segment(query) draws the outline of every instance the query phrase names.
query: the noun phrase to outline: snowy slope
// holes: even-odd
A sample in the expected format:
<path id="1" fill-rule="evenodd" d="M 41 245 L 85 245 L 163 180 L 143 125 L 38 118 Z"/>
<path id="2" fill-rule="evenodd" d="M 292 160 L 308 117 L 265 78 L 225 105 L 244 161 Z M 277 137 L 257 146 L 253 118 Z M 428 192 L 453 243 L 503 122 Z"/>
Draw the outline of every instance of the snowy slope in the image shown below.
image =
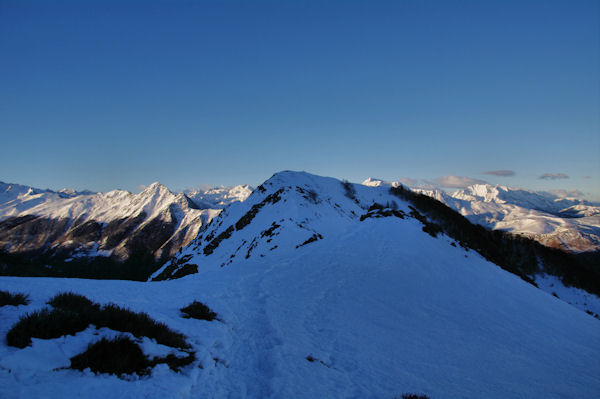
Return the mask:
<path id="1" fill-rule="evenodd" d="M 262 258 L 268 259 L 276 254 L 295 254 L 297 249 L 329 237 L 336 237 L 364 222 L 366 216 L 378 217 L 378 213 L 369 210 L 374 203 L 391 208 L 386 211 L 398 213 L 392 217 L 415 221 L 412 207 L 390 193 L 389 184 L 378 184 L 369 186 L 344 183 L 332 178 L 326 178 L 299 172 L 282 172 L 275 175 L 256 190 L 243 202 L 236 203 L 224 209 L 220 215 L 170 263 L 165 265 L 153 274 L 152 279 L 177 278 L 208 265 L 218 264 L 223 267 L 239 259 Z M 573 305 L 584 311 L 600 314 L 600 300 L 594 295 L 573 287 L 566 287 L 559 279 L 555 286 L 541 285 L 549 294 L 560 289 Z M 541 263 L 536 276 L 529 276 L 534 279 L 547 279 L 546 270 Z"/>
<path id="2" fill-rule="evenodd" d="M 400 201 L 390 194 L 387 187 L 375 189 L 349 184 L 355 192 L 350 197 L 339 180 L 297 172 L 280 172 L 260 186 L 243 202 L 235 203 L 224 209 L 214 221 L 179 255 L 179 259 L 193 257 L 193 262 L 201 267 L 203 263 L 226 265 L 232 263 L 237 258 L 268 257 L 275 253 L 286 253 L 328 236 L 335 235 L 355 224 L 374 202 L 386 204 Z M 164 270 L 159 270 L 154 275 L 158 276 Z"/>
<path id="3" fill-rule="evenodd" d="M 467 251 L 442 234 L 436 238 L 424 232 L 422 223 L 410 215 L 409 204 L 390 195 L 388 188 L 341 184 L 338 180 L 291 172 L 281 172 L 259 187 L 245 202 L 229 205 L 179 257 L 198 265 L 198 272 L 178 280 L 146 283 L 0 277 L 0 288 L 30 293 L 34 302 L 26 307 L 0 307 L 0 334 L 4 334 L 22 313 L 42 307 L 46 299 L 58 292 L 71 289 L 102 303 L 113 302 L 144 312 L 189 336 L 199 360 L 179 375 L 164 368 L 155 369 L 152 376 L 131 381 L 56 368 L 67 366 L 71 357 L 93 339 L 93 331 L 55 340 L 35 340 L 33 347 L 20 350 L 0 344 L 0 397 L 70 397 L 103 398 L 107 396 L 159 398 L 165 397 L 188 398 L 395 398 L 407 392 L 428 394 L 430 398 L 596 398 L 600 388 L 600 321 L 491 264 L 472 251 Z M 218 313 L 222 322 L 208 322 L 181 318 L 178 309 L 198 298 Z M 375 202 L 390 207 L 380 210 L 370 207 Z"/>
<path id="4" fill-rule="evenodd" d="M 32 194 L 35 191 L 42 192 L 42 190 L 37 190 L 26 186 L 15 184 L 8 184 L 0 181 L 0 203 L 5 203 L 14 200 L 20 196 L 25 194 L 32 190 Z"/>
<path id="5" fill-rule="evenodd" d="M 415 189 L 415 191 L 428 195 L 439 200 L 459 212 L 473 222 L 489 228 L 502 230 L 524 235 L 534 239 L 547 246 L 578 252 L 587 251 L 595 251 L 600 249 L 600 205 L 576 199 L 561 198 L 549 193 L 532 191 L 497 185 L 477 184 L 450 194 L 439 190 L 431 190 Z M 374 184 L 372 179 L 362 184 Z"/>

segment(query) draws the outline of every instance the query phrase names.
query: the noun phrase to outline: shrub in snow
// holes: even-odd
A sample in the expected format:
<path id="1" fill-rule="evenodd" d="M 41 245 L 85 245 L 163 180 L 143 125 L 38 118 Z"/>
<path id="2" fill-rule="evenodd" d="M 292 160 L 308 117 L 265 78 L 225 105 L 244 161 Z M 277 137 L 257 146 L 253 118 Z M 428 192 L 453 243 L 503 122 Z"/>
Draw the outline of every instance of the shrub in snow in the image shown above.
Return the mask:
<path id="1" fill-rule="evenodd" d="M 196 358 L 194 352 L 189 352 L 187 356 L 183 357 L 178 357 L 171 353 L 165 357 L 150 359 L 145 355 L 137 343 L 126 337 L 121 336 L 113 339 L 102 338 L 101 340 L 89 345 L 86 351 L 71 358 L 71 363 L 70 368 L 81 370 L 89 369 L 96 373 L 103 373 L 119 375 L 135 373 L 139 375 L 144 375 L 149 374 L 151 368 L 159 364 L 167 364 L 171 370 L 177 371 L 193 362 Z"/>
<path id="2" fill-rule="evenodd" d="M 195 301 L 185 307 L 180 309 L 181 312 L 185 314 L 184 318 L 193 318 L 203 320 L 211 321 L 217 318 L 217 314 L 211 310 L 206 305 L 199 301 Z"/>
<path id="3" fill-rule="evenodd" d="M 145 336 L 150 338 L 154 338 L 158 343 L 172 347 L 183 348 L 190 348 L 189 344 L 185 341 L 185 336 L 170 329 L 166 324 L 155 321 L 147 313 L 136 313 L 113 304 L 103 306 L 94 319 L 92 323 L 99 327 L 106 327 L 115 330 L 125 332 L 129 332 L 137 337 Z"/>
<path id="4" fill-rule="evenodd" d="M 161 344 L 182 349 L 186 349 L 190 347 L 184 335 L 170 329 L 166 324 L 155 321 L 147 313 L 137 313 L 113 304 L 101 306 L 80 295 L 72 293 L 62 293 L 52 298 L 49 302 L 55 309 L 46 309 L 28 314 L 20 319 L 7 334 L 7 341 L 9 345 L 23 348 L 30 344 L 32 337 L 45 339 L 56 338 L 65 335 L 72 335 L 85 329 L 88 325 L 92 324 L 99 328 L 104 327 L 123 332 L 128 332 L 137 337 L 143 336 L 154 339 Z"/>
<path id="5" fill-rule="evenodd" d="M 75 312 L 79 314 L 86 314 L 100 309 L 99 305 L 94 303 L 86 297 L 72 292 L 59 293 L 46 303 L 57 309 L 67 310 Z"/>
<path id="6" fill-rule="evenodd" d="M 70 368 L 81 370 L 89 368 L 96 373 L 106 373 L 119 375 L 136 373 L 140 375 L 147 374 L 151 364 L 141 349 L 137 344 L 126 337 L 117 337 L 111 340 L 104 338 L 94 344 L 90 344 L 85 352 L 71 358 L 71 363 Z"/>
<path id="7" fill-rule="evenodd" d="M 346 197 L 350 198 L 356 202 L 359 202 L 356 198 L 356 190 L 352 183 L 346 180 L 343 180 L 342 183 L 343 189 L 344 187 Z"/>
<path id="8" fill-rule="evenodd" d="M 186 276 L 192 274 L 198 273 L 198 266 L 195 264 L 186 264 L 180 268 L 169 277 L 169 279 L 178 279 Z"/>
<path id="9" fill-rule="evenodd" d="M 0 290 L 0 307 L 8 305 L 16 306 L 21 305 L 28 305 L 29 301 L 28 295 L 19 293 L 14 294 L 9 292 Z"/>
<path id="10" fill-rule="evenodd" d="M 189 356 L 183 357 L 176 357 L 175 355 L 171 354 L 163 358 L 154 359 L 151 363 L 152 367 L 157 364 L 164 363 L 168 365 L 170 369 L 174 371 L 178 371 L 182 368 L 192 363 L 196 358 L 194 352 L 187 352 Z"/>
<path id="11" fill-rule="evenodd" d="M 360 221 L 363 221 L 369 218 L 376 218 L 389 217 L 394 216 L 403 219 L 407 216 L 402 210 L 397 210 L 397 204 L 392 201 L 395 207 L 396 208 L 392 208 L 388 205 L 384 207 L 383 205 L 377 203 L 373 203 L 368 209 L 366 214 L 360 216 Z"/>
<path id="12" fill-rule="evenodd" d="M 302 197 L 306 199 L 312 203 L 315 204 L 319 203 L 318 198 L 318 196 L 317 192 L 311 189 L 305 189 L 301 187 L 296 187 L 296 191 L 302 195 Z"/>
<path id="13" fill-rule="evenodd" d="M 90 322 L 87 318 L 81 317 L 76 313 L 61 309 L 52 309 L 44 308 L 21 317 L 19 321 L 11 328 L 6 337 L 8 345 L 23 348 L 31 344 L 31 337 L 46 339 L 57 338 L 66 335 L 73 335 L 87 328 Z"/>
<path id="14" fill-rule="evenodd" d="M 316 358 L 311 355 L 308 355 L 306 358 L 306 360 L 312 363 L 317 362 L 326 367 L 328 368 L 332 367 L 330 365 L 326 363 L 322 360 Z"/>
<path id="15" fill-rule="evenodd" d="M 315 233 L 305 241 L 302 243 L 296 246 L 296 248 L 298 248 L 311 243 L 314 242 L 318 241 L 318 240 L 323 238 L 321 234 L 317 233 Z"/>
<path id="16" fill-rule="evenodd" d="M 425 395 L 420 394 L 406 393 L 402 395 L 402 399 L 429 399 L 429 397 Z"/>

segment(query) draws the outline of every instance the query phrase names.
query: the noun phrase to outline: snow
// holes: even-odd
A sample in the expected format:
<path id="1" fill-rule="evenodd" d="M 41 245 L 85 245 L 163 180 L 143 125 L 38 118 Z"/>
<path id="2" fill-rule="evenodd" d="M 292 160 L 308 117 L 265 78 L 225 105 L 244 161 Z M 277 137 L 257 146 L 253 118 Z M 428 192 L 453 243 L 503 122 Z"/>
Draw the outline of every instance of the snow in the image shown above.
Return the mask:
<path id="1" fill-rule="evenodd" d="M 113 250 L 103 250 L 99 249 L 98 243 L 93 242 L 86 246 L 82 246 L 77 248 L 73 253 L 70 258 L 91 257 L 111 257 Z M 65 244 L 69 244 L 67 241 Z M 66 261 L 70 261 L 67 258 Z"/>
<path id="2" fill-rule="evenodd" d="M 180 357 L 185 356 L 184 352 L 159 344 L 154 340 L 145 337 L 138 339 L 131 334 L 111 330 L 107 328 L 96 328 L 91 326 L 85 330 L 74 335 L 69 335 L 50 340 L 32 338 L 32 345 L 20 350 L 14 351 L 0 360 L 0 368 L 18 370 L 22 373 L 21 378 L 25 375 L 31 376 L 38 373 L 49 372 L 59 369 L 69 367 L 71 358 L 85 351 L 90 343 L 98 342 L 101 338 L 113 339 L 120 336 L 127 337 L 137 342 L 144 353 L 151 358 L 156 357 L 162 357 L 172 353 Z"/>
<path id="3" fill-rule="evenodd" d="M 182 193 L 176 194 L 156 181 L 137 195 L 123 190 L 115 190 L 104 193 L 76 192 L 72 190 L 62 190 L 58 192 L 34 189 L 30 187 L 0 183 L 0 220 L 12 217 L 20 217 L 30 215 L 58 220 L 68 219 L 72 227 L 81 225 L 86 222 L 94 222 L 105 224 L 118 220 L 143 216 L 143 221 L 137 226 L 138 230 L 154 219 L 175 222 L 175 229 L 171 237 L 178 237 L 183 234 L 185 245 L 198 234 L 200 229 L 220 212 L 223 205 L 218 205 L 213 209 L 208 206 L 204 208 L 198 206 Z M 98 246 L 102 242 L 91 242 L 75 251 L 74 256 L 126 256 L 126 251 L 118 247 L 112 251 L 98 251 Z M 224 189 L 212 194 L 215 201 L 223 196 L 221 203 L 229 203 L 245 198 L 250 192 L 249 186 L 239 186 L 228 191 Z M 68 246 L 68 243 L 60 233 L 51 246 Z M 171 220 L 172 215 L 177 220 Z"/>
<path id="4" fill-rule="evenodd" d="M 371 187 L 380 187 L 378 186 L 389 184 L 389 183 L 382 181 L 384 180 L 373 178 L 368 178 L 362 182 L 362 186 L 363 185 Z"/>
<path id="5" fill-rule="evenodd" d="M 53 294 L 72 290 L 100 303 L 112 302 L 136 311 L 142 311 L 186 335 L 199 360 L 178 374 L 161 365 L 150 376 L 123 380 L 116 377 L 62 369 L 71 357 L 99 335 L 115 333 L 91 328 L 75 336 L 49 340 L 36 340 L 31 348 L 17 349 L 0 342 L 0 398 L 46 397 L 195 398 L 395 398 L 407 392 L 423 393 L 433 398 L 597 398 L 600 387 L 600 321 L 482 259 L 478 254 L 451 245 L 452 240 L 442 235 L 435 238 L 423 232 L 419 221 L 409 217 L 359 218 L 374 201 L 407 212 L 409 205 L 390 195 L 386 187 L 353 186 L 357 194 L 349 197 L 338 180 L 294 172 L 282 172 L 272 177 L 244 201 L 227 206 L 203 234 L 220 234 L 259 204 L 263 204 L 249 224 L 235 230 L 208 255 L 203 253 L 208 241 L 196 240 L 183 250 L 181 256 L 191 255 L 200 272 L 178 280 L 151 283 L 66 279 L 0 277 L 0 289 L 31 294 L 31 305 L 0 307 L 0 335 L 4 335 L 22 314 L 42 307 Z M 221 321 L 206 321 L 182 318 L 179 309 L 198 299 L 217 312 Z M 143 344 L 146 353 L 168 350 L 149 342 Z M 321 239 L 296 248 L 316 233 Z M 275 222 L 280 226 L 261 237 Z M 278 192 L 279 201 L 265 201 Z"/>
<path id="6" fill-rule="evenodd" d="M 206 204 L 205 207 L 216 209 L 221 209 L 234 202 L 243 202 L 252 193 L 253 189 L 247 185 L 237 185 L 239 186 L 227 187 L 223 186 L 217 187 L 199 188 L 185 191 L 185 194 L 198 204 Z"/>
<path id="7" fill-rule="evenodd" d="M 13 216 L 33 215 L 54 218 L 72 218 L 83 217 L 88 220 L 103 222 L 135 216 L 144 211 L 150 219 L 158 216 L 173 203 L 177 203 L 195 218 L 203 212 L 189 209 L 185 206 L 183 193 L 177 194 L 172 192 L 166 187 L 158 182 L 154 182 L 137 195 L 123 190 L 115 190 L 104 193 L 78 192 L 71 190 L 62 190 L 58 192 L 47 190 L 41 190 L 19 185 L 10 185 L 0 182 L 0 220 Z M 220 209 L 225 205 L 237 201 L 243 201 L 251 192 L 251 188 L 246 185 L 227 188 L 215 188 L 208 190 L 195 192 L 197 196 L 201 193 L 206 197 L 210 197 L 212 208 L 208 206 L 201 209 Z"/>
<path id="8" fill-rule="evenodd" d="M 574 287 L 569 287 L 564 285 L 561 280 L 554 276 L 546 274 L 535 275 L 535 282 L 541 290 L 551 294 L 557 298 L 570 304 L 583 311 L 600 316 L 600 298 L 581 289 Z"/>
<path id="9" fill-rule="evenodd" d="M 550 193 L 533 191 L 497 185 L 476 184 L 464 189 L 448 194 L 440 190 L 429 190 L 415 189 L 415 191 L 433 197 L 459 212 L 471 221 L 492 229 L 504 230 L 528 236 L 548 246 L 561 248 L 576 252 L 600 250 L 600 205 L 580 200 L 559 197 Z"/>

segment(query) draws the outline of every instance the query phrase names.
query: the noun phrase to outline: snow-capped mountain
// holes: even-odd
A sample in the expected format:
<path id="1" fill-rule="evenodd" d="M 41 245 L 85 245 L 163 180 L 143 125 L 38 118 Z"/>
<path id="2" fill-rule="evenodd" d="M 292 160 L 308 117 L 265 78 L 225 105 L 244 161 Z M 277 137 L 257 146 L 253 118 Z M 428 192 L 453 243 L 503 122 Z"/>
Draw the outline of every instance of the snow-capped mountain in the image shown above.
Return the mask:
<path id="1" fill-rule="evenodd" d="M 213 187 L 194 189 L 184 191 L 185 194 L 201 207 L 216 209 L 220 209 L 234 202 L 243 201 L 252 193 L 253 189 L 247 185 L 239 185 L 232 187 Z"/>
<path id="2" fill-rule="evenodd" d="M 446 199 L 446 203 L 474 222 L 490 228 L 514 232 L 531 237 L 550 247 L 561 248 L 573 251 L 594 251 L 600 249 L 600 206 L 580 200 L 564 198 L 560 198 L 549 193 L 542 193 L 502 186 L 475 185 L 463 190 L 459 190 L 450 195 L 452 199 Z"/>
<path id="3" fill-rule="evenodd" d="M 468 187 L 462 190 L 458 190 L 452 194 L 453 198 L 460 199 L 472 202 L 491 202 L 501 204 L 509 204 L 553 214 L 558 216 L 573 217 L 577 217 L 590 216 L 600 214 L 600 204 L 594 204 L 584 200 L 558 196 L 548 192 L 538 192 L 499 185 L 494 186 L 487 184 L 477 184 Z M 577 211 L 572 210 L 575 206 Z"/>
<path id="4" fill-rule="evenodd" d="M 76 196 L 78 195 L 93 194 L 93 192 L 88 190 L 81 191 L 77 191 L 73 189 L 64 188 L 55 192 L 48 189 L 40 189 L 18 184 L 8 184 L 0 181 L 0 204 L 3 204 L 25 195 L 34 195 L 48 193 L 53 193 L 62 198 L 66 198 Z"/>
<path id="5" fill-rule="evenodd" d="M 389 185 L 360 185 L 298 172 L 280 172 L 255 190 L 246 201 L 235 203 L 226 208 L 173 260 L 154 273 L 151 279 L 160 280 L 180 277 L 214 265 L 226 266 L 239 259 L 262 258 L 269 259 L 273 256 L 295 257 L 299 249 L 328 237 L 339 237 L 363 224 L 365 220 L 375 218 L 388 218 L 404 220 L 409 224 L 421 225 L 423 230 L 434 236 L 446 233 L 441 239 L 462 247 L 475 249 L 488 259 L 529 281 L 558 279 L 556 286 L 546 287 L 549 292 L 555 292 L 561 284 L 600 291 L 595 282 L 591 286 L 579 281 L 588 279 L 597 280 L 598 274 L 588 275 L 585 269 L 589 267 L 587 259 L 582 268 L 577 257 L 569 258 L 567 254 L 533 245 L 533 241 L 525 244 L 516 242 L 510 236 L 498 238 L 491 234 L 484 236 L 485 230 L 480 231 L 470 224 L 457 226 L 452 214 L 447 221 L 444 214 L 398 194 L 404 192 L 402 185 L 392 189 Z M 591 294 L 573 287 L 568 296 L 579 297 L 570 301 L 585 310 L 594 309 L 594 313 L 600 312 L 600 307 L 583 305 Z M 564 273 L 578 274 L 577 278 L 565 277 Z"/>
<path id="6" fill-rule="evenodd" d="M 559 197 L 551 193 L 526 190 L 498 185 L 477 184 L 453 193 L 447 193 L 438 189 L 412 189 L 418 192 L 428 195 L 444 203 L 473 222 L 489 228 L 512 232 L 532 238 L 547 246 L 578 252 L 600 250 L 600 205 L 577 199 Z M 397 185 L 400 183 L 387 183 L 377 179 L 368 179 L 362 184 L 371 186 L 376 185 Z"/>
<path id="7" fill-rule="evenodd" d="M 113 282 L 71 279 L 41 279 L 0 277 L 0 286 L 32 295 L 30 306 L 0 308 L 5 323 L 0 324 L 1 335 L 27 311 L 37 310 L 57 292 L 74 291 L 102 304 L 110 302 L 144 312 L 187 336 L 197 359 L 179 373 L 157 365 L 149 376 L 125 379 L 69 369 L 69 358 L 83 351 L 89 342 L 118 333 L 105 329 L 92 329 L 55 339 L 34 339 L 31 347 L 19 350 L 0 341 L 0 397 L 77 397 L 102 398 L 115 394 L 120 397 L 229 398 L 399 398 L 406 393 L 424 394 L 433 399 L 456 398 L 595 398 L 600 390 L 597 359 L 600 354 L 600 321 L 485 259 L 495 257 L 469 240 L 469 234 L 454 239 L 430 198 L 386 186 L 370 187 L 299 172 L 280 172 L 257 188 L 244 202 L 236 202 L 225 208 L 173 261 L 153 275 L 155 279 L 182 278 L 158 283 Z M 179 309 L 198 299 L 217 313 L 220 320 L 210 322 L 182 318 Z M 564 287 L 559 280 L 538 270 L 550 284 L 559 284 L 574 298 L 585 301 L 591 312 L 598 308 L 598 296 Z M 148 355 L 163 349 L 145 338 L 137 339 Z M 508 242 L 519 249 L 537 248 L 531 240 Z M 499 231 L 492 235 L 507 239 Z"/>
<path id="8" fill-rule="evenodd" d="M 240 186 L 215 190 L 195 191 L 195 196 L 206 200 L 201 202 L 202 207 L 184 193 L 173 193 L 160 183 L 153 183 L 137 195 L 120 189 L 104 193 L 78 192 L 71 190 L 52 191 L 11 184 L 0 183 L 0 250 L 14 254 L 57 253 L 74 258 L 104 256 L 124 261 L 132 256 L 150 255 L 158 260 L 167 259 L 196 236 L 201 227 L 217 215 L 225 204 L 244 198 L 251 189 L 247 186 Z"/>

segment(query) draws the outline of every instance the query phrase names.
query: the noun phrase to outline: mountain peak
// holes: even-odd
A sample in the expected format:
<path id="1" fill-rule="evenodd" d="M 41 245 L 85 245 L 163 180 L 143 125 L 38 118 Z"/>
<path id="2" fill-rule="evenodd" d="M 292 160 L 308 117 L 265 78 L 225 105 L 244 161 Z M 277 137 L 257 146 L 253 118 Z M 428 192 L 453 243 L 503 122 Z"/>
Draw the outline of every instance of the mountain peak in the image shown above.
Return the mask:
<path id="1" fill-rule="evenodd" d="M 390 185 L 390 183 L 383 181 L 385 180 L 370 177 L 368 178 L 362 182 L 362 186 L 363 185 L 371 187 L 378 187 L 382 185 Z"/>
<path id="2" fill-rule="evenodd" d="M 245 201 L 253 192 L 253 188 L 248 185 L 239 185 L 231 187 L 221 186 L 205 186 L 194 189 L 185 190 L 184 194 L 195 203 L 204 209 L 220 209 L 232 203 Z"/>
<path id="3" fill-rule="evenodd" d="M 156 181 L 152 183 L 146 188 L 149 188 L 154 189 L 164 187 L 166 187 L 160 183 L 161 182 Z"/>
<path id="4" fill-rule="evenodd" d="M 153 182 L 153 183 L 146 187 L 140 194 L 152 194 L 159 193 L 164 195 L 165 194 L 171 193 L 171 192 L 167 187 L 162 184 L 158 182 Z"/>
<path id="5" fill-rule="evenodd" d="M 257 190 L 261 191 L 261 186 L 263 189 L 268 188 L 273 188 L 277 189 L 285 187 L 301 187 L 313 189 L 326 192 L 330 186 L 339 187 L 341 182 L 335 178 L 316 175 L 303 171 L 293 171 L 285 170 L 287 171 L 282 171 L 275 174 L 261 185 Z"/>
<path id="6" fill-rule="evenodd" d="M 276 173 L 264 183 L 266 184 L 273 184 L 275 183 L 282 184 L 280 183 L 292 185 L 297 184 L 301 184 L 310 181 L 314 178 L 319 176 L 314 175 L 304 171 L 297 171 L 285 170 Z"/>

